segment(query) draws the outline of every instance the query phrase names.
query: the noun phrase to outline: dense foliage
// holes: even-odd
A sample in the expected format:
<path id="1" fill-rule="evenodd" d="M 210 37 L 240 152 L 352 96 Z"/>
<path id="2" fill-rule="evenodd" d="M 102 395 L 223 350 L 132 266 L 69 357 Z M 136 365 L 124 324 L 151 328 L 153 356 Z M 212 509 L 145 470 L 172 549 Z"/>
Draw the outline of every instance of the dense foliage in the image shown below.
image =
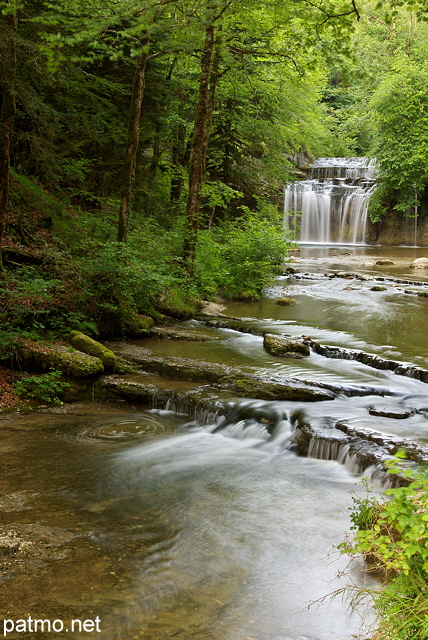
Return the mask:
<path id="1" fill-rule="evenodd" d="M 351 516 L 354 532 L 352 543 L 346 542 L 338 546 L 344 554 L 361 555 L 367 560 L 370 571 L 380 571 L 387 583 L 378 591 L 373 591 L 374 604 L 379 620 L 379 628 L 375 637 L 379 640 L 426 640 L 428 636 L 428 497 L 427 490 L 428 476 L 426 466 L 418 469 L 402 467 L 398 460 L 391 462 L 389 472 L 407 479 L 406 485 L 386 490 L 386 499 L 369 494 L 362 498 L 355 498 Z"/>
<path id="2" fill-rule="evenodd" d="M 141 316 L 192 315 L 203 297 L 255 298 L 278 271 L 289 247 L 278 211 L 283 183 L 295 172 L 294 158 L 323 153 L 335 143 L 321 95 L 327 81 L 326 62 L 334 50 L 345 52 L 358 11 L 353 0 L 306 2 L 268 0 L 185 2 L 146 0 L 58 0 L 0 0 L 0 49 L 1 129 L 0 272 L 2 276 L 0 322 L 5 353 L 12 351 L 19 335 L 58 337 L 74 327 L 99 336 L 134 335 L 142 325 Z"/>
<path id="3" fill-rule="evenodd" d="M 337 138 L 339 155 L 345 154 L 366 155 L 378 158 L 378 188 L 369 202 L 371 220 L 378 220 L 393 211 L 409 216 L 428 214 L 428 129 L 426 125 L 428 114 L 428 103 L 426 61 L 428 54 L 428 37 L 427 6 L 416 2 L 377 2 L 373 0 L 361 0 L 361 19 L 355 30 L 350 57 L 339 56 L 330 68 L 329 83 L 325 91 L 325 99 L 331 114 L 337 123 Z"/>
<path id="4" fill-rule="evenodd" d="M 146 0 L 63 0 L 0 0 L 0 77 L 1 99 L 0 218 L 1 328 L 11 346 L 19 332 L 61 334 L 74 327 L 99 336 L 132 335 L 142 315 L 188 315 L 196 311 L 200 299 L 217 296 L 248 298 L 258 296 L 276 272 L 288 249 L 279 214 L 282 185 L 295 175 L 296 166 L 316 155 L 375 154 L 379 160 L 380 183 L 371 214 L 378 218 L 391 207 L 411 215 L 423 203 L 426 184 L 427 143 L 425 122 L 427 115 L 425 58 L 427 29 L 424 3 L 415 2 L 269 0 L 185 2 Z"/>

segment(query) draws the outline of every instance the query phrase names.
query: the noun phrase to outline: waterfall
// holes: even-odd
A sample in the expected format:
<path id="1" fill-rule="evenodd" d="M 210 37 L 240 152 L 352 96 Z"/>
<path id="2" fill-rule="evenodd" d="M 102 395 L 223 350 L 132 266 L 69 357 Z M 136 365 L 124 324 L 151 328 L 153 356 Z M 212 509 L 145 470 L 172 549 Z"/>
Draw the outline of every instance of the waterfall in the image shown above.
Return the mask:
<path id="1" fill-rule="evenodd" d="M 285 223 L 289 229 L 294 230 L 297 237 L 297 229 L 300 225 L 299 241 L 304 242 L 331 243 L 333 242 L 357 244 L 365 242 L 366 234 L 368 201 L 375 187 L 375 161 L 364 157 L 353 158 L 319 158 L 309 166 L 309 179 L 294 182 L 286 187 L 284 201 Z"/>

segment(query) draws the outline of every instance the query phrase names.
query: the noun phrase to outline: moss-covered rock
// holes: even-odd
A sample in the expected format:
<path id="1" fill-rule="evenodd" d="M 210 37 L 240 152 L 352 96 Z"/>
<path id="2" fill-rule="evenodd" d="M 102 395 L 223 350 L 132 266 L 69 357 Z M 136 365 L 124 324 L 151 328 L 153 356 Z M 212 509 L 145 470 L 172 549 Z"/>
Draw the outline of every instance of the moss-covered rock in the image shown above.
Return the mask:
<path id="1" fill-rule="evenodd" d="M 276 300 L 276 304 L 280 306 L 292 306 L 296 305 L 296 301 L 294 299 L 287 297 L 281 297 Z"/>
<path id="2" fill-rule="evenodd" d="M 71 331 L 68 339 L 70 344 L 77 349 L 82 352 L 100 359 L 104 366 L 105 371 L 111 371 L 115 370 L 116 364 L 116 355 L 101 343 L 94 340 L 80 331 Z"/>
<path id="3" fill-rule="evenodd" d="M 138 314 L 135 310 L 124 304 L 119 304 L 115 305 L 98 305 L 96 322 L 99 335 L 104 339 L 120 339 L 124 337 L 137 338 L 148 336 L 149 329 L 156 323 L 150 316 Z"/>
<path id="4" fill-rule="evenodd" d="M 212 335 L 205 334 L 194 331 L 184 331 L 184 330 L 165 327 L 159 327 L 157 326 L 150 329 L 150 336 L 155 338 L 162 339 L 167 339 L 183 341 L 196 342 L 200 342 L 209 341 L 215 339 Z"/>
<path id="5" fill-rule="evenodd" d="M 55 369 L 67 375 L 77 377 L 90 377 L 98 375 L 104 372 L 104 365 L 100 358 L 95 357 L 79 351 L 71 351 L 69 347 L 57 344 L 53 345 L 48 345 L 41 343 L 29 341 L 24 341 L 18 350 L 20 356 L 26 363 L 29 368 L 43 371 L 44 370 Z"/>
<path id="6" fill-rule="evenodd" d="M 143 315 L 135 313 L 131 313 L 127 315 L 124 321 L 124 332 L 126 336 L 132 338 L 137 338 L 146 337 L 150 334 L 150 329 L 154 326 L 155 322 L 150 316 Z"/>
<path id="7" fill-rule="evenodd" d="M 302 382 L 289 379 L 288 381 L 274 382 L 262 379 L 256 376 L 246 375 L 241 373 L 228 376 L 221 380 L 221 384 L 223 388 L 227 388 L 234 392 L 238 396 L 250 398 L 256 398 L 266 400 L 288 400 L 310 402 L 332 400 L 336 396 L 331 391 L 314 386 L 310 386 Z"/>
<path id="8" fill-rule="evenodd" d="M 163 358 L 152 353 L 148 350 L 126 343 L 118 343 L 112 346 L 117 354 L 139 365 L 142 370 L 177 380 L 183 380 L 210 383 L 236 396 L 247 397 L 252 397 L 269 400 L 300 400 L 307 401 L 330 400 L 335 397 L 335 393 L 320 385 L 311 385 L 301 381 L 289 378 L 279 382 L 273 382 L 252 374 L 245 373 L 239 369 L 216 363 L 211 363 L 182 358 Z"/>
<path id="9" fill-rule="evenodd" d="M 308 345 L 304 342 L 299 340 L 295 340 L 288 337 L 271 334 L 265 334 L 263 345 L 266 351 L 273 355 L 281 357 L 298 358 L 306 357 L 310 355 L 310 350 Z"/>
<path id="10" fill-rule="evenodd" d="M 170 289 L 165 291 L 162 297 L 156 306 L 157 310 L 167 316 L 178 319 L 190 319 L 203 307 L 203 303 L 199 300 L 194 299 L 192 300 L 185 299 L 183 292 L 178 289 Z"/>

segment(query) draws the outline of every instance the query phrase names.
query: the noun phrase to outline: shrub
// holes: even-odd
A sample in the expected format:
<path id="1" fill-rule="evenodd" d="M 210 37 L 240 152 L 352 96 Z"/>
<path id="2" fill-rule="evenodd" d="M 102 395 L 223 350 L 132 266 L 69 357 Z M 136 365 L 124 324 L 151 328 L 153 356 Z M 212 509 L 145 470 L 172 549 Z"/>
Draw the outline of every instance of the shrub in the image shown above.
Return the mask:
<path id="1" fill-rule="evenodd" d="M 60 397 L 61 393 L 71 385 L 60 379 L 62 375 L 60 371 L 52 370 L 42 376 L 33 376 L 25 377 L 14 383 L 14 390 L 17 395 L 23 398 L 30 398 L 34 400 L 39 404 L 62 404 Z"/>
<path id="2" fill-rule="evenodd" d="M 361 555 L 381 570 L 386 579 L 386 585 L 378 591 L 374 591 L 374 607 L 379 617 L 379 629 L 376 637 L 383 640 L 428 640 L 428 469 L 423 466 L 415 470 L 403 467 L 396 460 L 390 464 L 389 472 L 393 474 L 399 473 L 410 481 L 408 485 L 386 490 L 386 500 L 379 499 L 372 496 L 354 500 L 351 517 L 356 532 L 351 545 L 347 542 L 338 545 L 342 552 L 352 555 Z"/>
<path id="3" fill-rule="evenodd" d="M 265 210 L 257 214 L 246 209 L 244 217 L 227 222 L 210 232 L 207 231 L 199 235 L 198 248 L 195 266 L 195 275 L 202 290 L 212 292 L 217 288 L 224 297 L 234 299 L 258 299 L 264 287 L 268 286 L 279 272 L 286 255 L 292 244 L 286 237 L 282 224 L 266 215 Z"/>

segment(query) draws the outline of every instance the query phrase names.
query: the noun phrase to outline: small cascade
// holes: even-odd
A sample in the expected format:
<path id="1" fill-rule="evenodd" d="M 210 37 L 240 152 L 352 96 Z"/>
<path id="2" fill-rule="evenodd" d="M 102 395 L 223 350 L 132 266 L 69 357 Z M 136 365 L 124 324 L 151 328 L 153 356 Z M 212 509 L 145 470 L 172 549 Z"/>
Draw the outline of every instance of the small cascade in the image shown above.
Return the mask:
<path id="1" fill-rule="evenodd" d="M 365 242 L 366 236 L 368 203 L 375 186 L 375 160 L 356 156 L 355 158 L 319 158 L 309 166 L 310 171 L 308 179 L 295 182 L 285 188 L 284 201 L 285 223 L 287 227 L 295 232 L 301 242 L 361 244 Z M 300 226 L 300 234 L 296 231 Z"/>

